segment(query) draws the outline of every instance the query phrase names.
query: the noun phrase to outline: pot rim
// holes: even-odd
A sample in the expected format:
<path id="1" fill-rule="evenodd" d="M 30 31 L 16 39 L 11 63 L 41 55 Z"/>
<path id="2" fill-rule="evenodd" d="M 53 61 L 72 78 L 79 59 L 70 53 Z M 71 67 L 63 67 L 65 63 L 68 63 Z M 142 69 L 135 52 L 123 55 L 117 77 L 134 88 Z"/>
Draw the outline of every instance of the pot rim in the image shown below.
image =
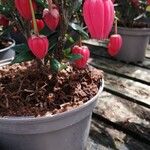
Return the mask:
<path id="1" fill-rule="evenodd" d="M 140 30 L 138 29 L 146 30 L 150 30 L 150 28 L 142 27 L 144 28 L 132 27 L 134 28 L 129 27 L 125 27 L 119 26 L 116 28 L 121 29 L 134 30 Z"/>
<path id="2" fill-rule="evenodd" d="M 6 51 L 11 48 L 15 46 L 16 42 L 15 44 L 15 40 L 8 38 L 8 40 L 12 41 L 12 44 L 9 46 L 5 48 L 1 49 L 0 48 L 0 53 Z"/>
<path id="3" fill-rule="evenodd" d="M 150 28 L 134 28 L 122 27 L 118 27 L 118 33 L 122 35 L 137 36 L 149 36 L 150 34 Z"/>
<path id="4" fill-rule="evenodd" d="M 75 113 L 83 109 L 88 106 L 95 101 L 95 100 L 100 94 L 103 90 L 104 86 L 104 80 L 102 77 L 100 86 L 99 90 L 95 96 L 90 99 L 90 100 L 78 107 L 71 110 L 60 113 L 59 114 L 51 115 L 36 117 L 28 116 L 30 117 L 8 117 L 10 116 L 6 117 L 0 117 L 0 122 L 11 123 L 16 123 L 14 124 L 18 123 L 31 122 L 33 121 L 34 123 L 36 120 L 37 124 L 38 122 L 49 121 L 51 118 L 51 121 L 66 117 L 70 115 L 70 113 Z"/>

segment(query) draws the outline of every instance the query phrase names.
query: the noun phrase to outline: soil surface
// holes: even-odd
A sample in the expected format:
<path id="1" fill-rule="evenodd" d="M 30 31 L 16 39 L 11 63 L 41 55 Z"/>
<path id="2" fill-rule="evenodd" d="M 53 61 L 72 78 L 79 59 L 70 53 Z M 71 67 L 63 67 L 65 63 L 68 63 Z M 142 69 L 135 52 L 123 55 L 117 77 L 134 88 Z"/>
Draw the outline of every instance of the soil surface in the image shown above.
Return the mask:
<path id="1" fill-rule="evenodd" d="M 36 62 L 26 62 L 26 63 L 11 65 L 13 66 L 7 66 L 0 69 L 0 117 L 11 116 L 35 116 L 52 115 L 60 113 L 78 107 L 89 100 L 94 96 L 95 96 L 98 91 L 100 84 L 100 80 L 102 77 L 102 71 L 96 69 L 89 66 L 82 70 L 77 69 L 70 66 L 65 70 L 63 70 L 53 77 L 52 76 L 48 68 L 43 68 L 42 70 L 38 68 Z"/>
<path id="2" fill-rule="evenodd" d="M 0 39 L 0 49 L 2 49 L 8 47 L 12 44 L 12 41 L 10 40 L 4 39 Z"/>

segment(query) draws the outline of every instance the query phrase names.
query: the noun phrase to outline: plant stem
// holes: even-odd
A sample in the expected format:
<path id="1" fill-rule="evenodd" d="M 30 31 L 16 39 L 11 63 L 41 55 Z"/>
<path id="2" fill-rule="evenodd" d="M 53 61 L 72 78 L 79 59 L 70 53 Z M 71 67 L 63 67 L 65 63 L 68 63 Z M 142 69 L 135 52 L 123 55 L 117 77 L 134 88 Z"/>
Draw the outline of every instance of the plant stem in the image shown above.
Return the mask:
<path id="1" fill-rule="evenodd" d="M 115 34 L 117 34 L 118 33 L 117 28 L 117 19 L 115 19 Z"/>
<path id="2" fill-rule="evenodd" d="M 79 45 L 81 48 L 82 44 L 82 39 L 80 34 L 79 39 Z"/>
<path id="3" fill-rule="evenodd" d="M 60 26 L 60 35 L 58 39 L 58 47 L 55 53 L 55 56 L 60 62 L 63 58 L 63 50 L 65 42 L 66 38 L 65 40 L 65 35 L 68 29 L 68 16 L 67 11 L 66 0 L 61 0 L 58 5 L 60 6 L 60 19 L 61 17 Z"/>
<path id="4" fill-rule="evenodd" d="M 52 0 L 47 0 L 48 2 L 48 9 L 51 10 L 52 8 L 52 4 L 53 4 Z"/>
<path id="5" fill-rule="evenodd" d="M 38 29 L 35 16 L 34 10 L 32 2 L 32 0 L 29 0 L 30 4 L 31 14 L 32 12 L 32 18 L 34 29 L 34 33 L 37 35 L 39 35 Z"/>

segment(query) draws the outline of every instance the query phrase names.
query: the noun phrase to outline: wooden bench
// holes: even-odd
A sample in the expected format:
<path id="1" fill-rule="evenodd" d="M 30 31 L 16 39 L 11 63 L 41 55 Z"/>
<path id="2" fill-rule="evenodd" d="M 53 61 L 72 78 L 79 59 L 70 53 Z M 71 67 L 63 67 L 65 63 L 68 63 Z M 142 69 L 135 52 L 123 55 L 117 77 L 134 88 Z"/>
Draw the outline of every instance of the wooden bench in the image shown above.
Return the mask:
<path id="1" fill-rule="evenodd" d="M 92 56 L 88 63 L 98 68 L 103 69 L 105 76 L 105 87 L 103 92 L 99 99 L 93 113 L 93 115 L 90 136 L 88 140 L 87 150 L 106 150 L 113 149 L 118 150 L 116 149 L 123 150 L 150 150 L 150 45 L 146 52 L 146 56 L 144 62 L 142 63 L 131 64 L 118 61 L 108 56 L 105 50 L 92 49 Z"/>

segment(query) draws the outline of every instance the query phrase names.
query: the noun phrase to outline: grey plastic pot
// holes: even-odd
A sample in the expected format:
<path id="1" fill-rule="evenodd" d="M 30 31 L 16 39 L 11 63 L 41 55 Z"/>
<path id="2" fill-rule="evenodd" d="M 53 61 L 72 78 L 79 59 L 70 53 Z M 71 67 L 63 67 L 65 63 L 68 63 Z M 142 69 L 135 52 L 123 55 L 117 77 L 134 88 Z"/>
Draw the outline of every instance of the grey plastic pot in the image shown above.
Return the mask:
<path id="1" fill-rule="evenodd" d="M 118 27 L 118 33 L 122 36 L 123 40 L 123 44 L 121 49 L 120 52 L 114 57 L 117 58 L 119 60 L 121 60 L 127 62 L 134 62 L 134 63 L 138 62 L 142 62 L 144 59 L 145 55 L 145 51 L 147 47 L 149 40 L 150 32 L 150 28 L 130 28 Z"/>
<path id="2" fill-rule="evenodd" d="M 0 150 L 85 150 L 87 138 L 88 138 L 90 126 L 91 118 L 92 111 L 95 105 L 96 101 L 98 97 L 101 93 L 103 89 L 104 83 L 104 81 L 102 80 L 100 89 L 96 96 L 91 99 L 91 100 L 79 107 L 70 111 L 59 114 L 52 116 L 32 118 L 16 118 L 18 117 L 12 118 L 0 118 Z"/>
<path id="3" fill-rule="evenodd" d="M 11 63 L 15 56 L 15 50 L 14 52 L 13 48 L 15 45 L 15 41 L 12 39 L 8 39 L 13 43 L 11 45 L 5 48 L 1 49 L 0 50 L 0 67 Z"/>
<path id="4" fill-rule="evenodd" d="M 1 49 L 0 48 L 0 53 L 5 52 L 3 51 L 8 51 L 10 49 L 15 46 L 15 41 L 12 39 L 8 39 L 8 40 L 13 43 L 9 46 L 5 48 Z M 5 40 L 5 39 L 4 38 L 4 40 Z"/>

